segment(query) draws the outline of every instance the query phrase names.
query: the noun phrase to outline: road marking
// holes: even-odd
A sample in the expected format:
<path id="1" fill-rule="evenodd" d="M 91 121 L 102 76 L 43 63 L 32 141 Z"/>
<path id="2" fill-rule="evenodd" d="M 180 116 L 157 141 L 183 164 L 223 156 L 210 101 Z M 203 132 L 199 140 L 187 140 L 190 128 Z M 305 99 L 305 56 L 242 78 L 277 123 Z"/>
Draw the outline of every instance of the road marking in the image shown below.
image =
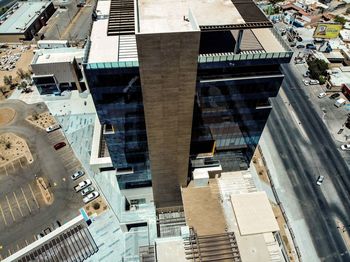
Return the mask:
<path id="1" fill-rule="evenodd" d="M 8 252 L 11 257 L 11 252 L 8 248 Z"/>
<path id="2" fill-rule="evenodd" d="M 4 215 L 3 209 L 2 208 L 0 203 L 0 209 L 3 219 L 5 223 L 5 225 L 9 225 L 8 224 Z"/>
<path id="3" fill-rule="evenodd" d="M 5 165 L 4 167 L 5 171 L 7 176 L 9 176 Z"/>
<path id="4" fill-rule="evenodd" d="M 16 195 L 14 191 L 13 194 L 15 198 L 17 205 L 22 216 L 23 218 L 24 216 L 20 206 Z"/>
<path id="5" fill-rule="evenodd" d="M 16 220 L 13 213 L 12 208 L 8 199 L 7 195 L 5 195 L 5 197 L 7 201 L 8 206 L 11 214 L 14 221 L 16 221 Z"/>
<path id="6" fill-rule="evenodd" d="M 21 249 L 20 248 L 18 244 L 17 245 L 17 251 Z"/>
<path id="7" fill-rule="evenodd" d="M 27 245 L 29 245 L 28 241 L 25 239 L 26 246 Z"/>
<path id="8" fill-rule="evenodd" d="M 21 190 L 24 198 L 27 206 L 29 210 L 30 214 L 31 212 L 32 211 L 30 207 L 27 199 L 25 195 L 22 187 L 21 186 Z"/>
<path id="9" fill-rule="evenodd" d="M 11 164 L 15 173 L 16 170 L 15 167 L 12 161 Z"/>
<path id="10" fill-rule="evenodd" d="M 28 184 L 29 187 L 33 197 L 38 209 L 39 209 L 39 205 L 33 191 L 31 186 L 32 185 Z"/>

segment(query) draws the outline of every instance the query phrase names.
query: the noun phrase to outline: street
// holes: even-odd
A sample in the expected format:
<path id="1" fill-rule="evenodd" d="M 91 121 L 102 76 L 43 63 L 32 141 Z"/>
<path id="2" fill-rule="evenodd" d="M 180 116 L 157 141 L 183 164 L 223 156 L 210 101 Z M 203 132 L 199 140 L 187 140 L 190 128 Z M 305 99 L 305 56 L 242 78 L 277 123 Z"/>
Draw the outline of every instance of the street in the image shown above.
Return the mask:
<path id="1" fill-rule="evenodd" d="M 280 189 L 276 190 L 282 195 L 282 202 L 286 207 L 288 216 L 295 231 L 296 239 L 300 248 L 303 261 L 314 261 L 313 251 L 321 261 L 350 261 L 350 243 L 349 239 L 350 227 L 350 186 L 349 169 L 338 149 L 340 144 L 335 143 L 327 128 L 302 87 L 302 77 L 295 75 L 291 69 L 292 65 L 283 65 L 285 79 L 279 94 L 272 102 L 273 109 L 267 124 L 267 129 L 272 138 L 272 142 L 276 148 L 277 153 L 276 157 L 280 158 L 283 169 L 279 168 L 277 172 L 276 184 Z M 317 186 L 316 181 L 319 175 L 326 176 L 322 186 Z M 310 235 L 311 243 L 306 243 L 307 235 Z M 301 224 L 305 224 L 305 228 L 301 229 Z M 290 195 L 296 198 L 291 200 Z"/>

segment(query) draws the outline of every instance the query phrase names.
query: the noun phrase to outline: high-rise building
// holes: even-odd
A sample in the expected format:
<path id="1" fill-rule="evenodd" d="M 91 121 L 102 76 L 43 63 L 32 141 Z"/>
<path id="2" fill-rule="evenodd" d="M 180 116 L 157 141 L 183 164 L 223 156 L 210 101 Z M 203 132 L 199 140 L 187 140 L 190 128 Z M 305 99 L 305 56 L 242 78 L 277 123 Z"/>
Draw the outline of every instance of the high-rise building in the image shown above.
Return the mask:
<path id="1" fill-rule="evenodd" d="M 125 189 L 149 186 L 153 187 L 154 201 L 157 207 L 166 207 L 182 205 L 180 187 L 186 186 L 194 169 L 220 166 L 224 172 L 247 168 L 271 110 L 269 98 L 276 96 L 283 79 L 280 64 L 290 62 L 292 53 L 274 30 L 273 26 L 252 1 L 223 0 L 207 1 L 198 0 L 162 1 L 145 1 L 99 0 L 94 15 L 94 21 L 85 59 L 84 71 L 103 130 L 103 135 L 108 147 L 120 188 Z"/>

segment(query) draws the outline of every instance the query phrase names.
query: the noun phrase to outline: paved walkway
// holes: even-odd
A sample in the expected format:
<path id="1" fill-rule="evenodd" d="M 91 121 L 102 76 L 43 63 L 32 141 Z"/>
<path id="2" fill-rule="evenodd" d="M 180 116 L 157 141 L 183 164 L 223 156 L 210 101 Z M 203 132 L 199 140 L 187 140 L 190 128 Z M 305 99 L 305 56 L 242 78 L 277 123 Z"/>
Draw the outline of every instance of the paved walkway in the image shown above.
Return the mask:
<path id="1" fill-rule="evenodd" d="M 288 172 L 285 168 L 282 162 L 279 154 L 275 147 L 273 140 L 267 127 L 264 131 L 259 143 L 266 161 L 278 195 L 284 207 L 291 226 L 292 228 L 301 252 L 303 261 L 318 261 L 318 256 L 317 254 L 311 238 L 309 228 L 306 223 L 298 201 L 292 188 L 293 187 L 288 177 Z"/>

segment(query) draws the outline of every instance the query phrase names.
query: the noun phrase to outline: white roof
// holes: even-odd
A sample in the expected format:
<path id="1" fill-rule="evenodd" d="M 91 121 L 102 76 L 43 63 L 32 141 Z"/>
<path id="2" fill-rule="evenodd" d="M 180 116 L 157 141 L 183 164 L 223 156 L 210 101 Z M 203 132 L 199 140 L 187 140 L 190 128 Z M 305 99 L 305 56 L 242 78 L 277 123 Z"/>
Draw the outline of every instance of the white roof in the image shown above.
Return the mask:
<path id="1" fill-rule="evenodd" d="M 197 30 L 197 25 L 203 26 L 206 25 L 217 25 L 240 24 L 244 24 L 245 22 L 231 0 L 180 0 L 176 1 L 170 0 L 164 0 L 160 1 L 154 0 L 138 0 L 138 6 L 139 14 L 138 18 L 140 27 L 138 32 L 143 33 L 176 32 L 189 31 Z M 189 18 L 189 22 L 184 20 L 184 17 Z"/>
<path id="2" fill-rule="evenodd" d="M 269 201 L 265 192 L 252 192 L 254 193 L 238 194 L 231 194 L 231 201 L 237 222 L 240 233 L 242 236 L 247 235 L 256 234 L 279 231 L 279 228 L 273 212 Z"/>
<path id="3" fill-rule="evenodd" d="M 12 15 L 10 10 L 4 15 L 1 17 L 7 16 L 7 18 L 0 26 L 0 34 L 15 33 L 19 34 L 25 32 L 27 29 L 41 14 L 52 2 L 46 1 L 28 1 L 26 2 L 19 2 L 12 8 L 13 12 Z M 14 8 L 17 5 L 18 8 Z"/>
<path id="4" fill-rule="evenodd" d="M 73 61 L 74 58 L 83 58 L 84 56 L 84 49 L 76 48 L 58 48 L 56 49 L 43 49 L 37 50 L 33 58 L 32 63 L 33 64 L 45 64 L 54 63 L 69 62 Z"/>

